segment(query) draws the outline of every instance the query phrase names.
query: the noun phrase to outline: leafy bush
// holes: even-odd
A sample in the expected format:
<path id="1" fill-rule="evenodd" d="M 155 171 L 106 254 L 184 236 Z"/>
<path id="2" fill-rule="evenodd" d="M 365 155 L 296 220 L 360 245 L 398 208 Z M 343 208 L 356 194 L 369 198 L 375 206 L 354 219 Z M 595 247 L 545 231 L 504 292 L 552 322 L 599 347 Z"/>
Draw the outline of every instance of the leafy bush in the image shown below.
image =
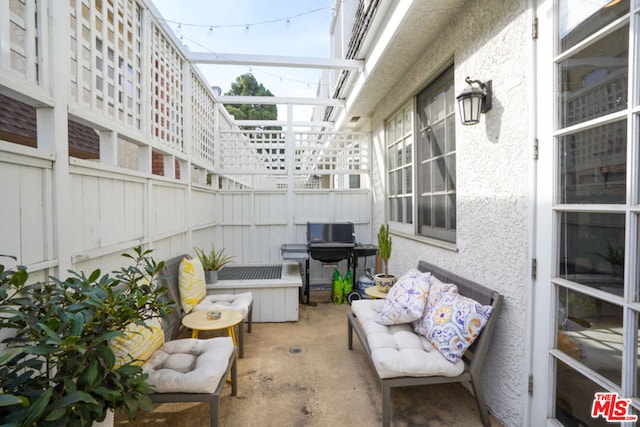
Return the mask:
<path id="1" fill-rule="evenodd" d="M 29 283 L 27 270 L 20 265 L 14 270 L 6 270 L 4 265 L 0 264 L 0 329 L 11 328 L 14 333 L 2 342 L 8 346 L 0 357 L 0 426 L 89 426 L 95 421 L 103 421 L 108 409 L 123 409 L 130 420 L 134 418 L 137 411 L 153 409 L 148 395 L 152 392 L 140 367 L 127 364 L 115 368 L 115 356 L 109 346 L 109 340 L 122 334 L 124 328 L 130 321 L 143 326 L 151 317 L 162 316 L 165 320 L 175 304 L 165 297 L 166 289 L 157 284 L 163 262 L 157 263 L 149 256 L 151 251 L 136 247 L 134 255 L 122 254 L 134 261 L 132 265 L 105 275 L 96 269 L 88 277 L 83 273 L 70 272 L 71 277 L 63 281 L 53 277 L 47 282 Z"/>

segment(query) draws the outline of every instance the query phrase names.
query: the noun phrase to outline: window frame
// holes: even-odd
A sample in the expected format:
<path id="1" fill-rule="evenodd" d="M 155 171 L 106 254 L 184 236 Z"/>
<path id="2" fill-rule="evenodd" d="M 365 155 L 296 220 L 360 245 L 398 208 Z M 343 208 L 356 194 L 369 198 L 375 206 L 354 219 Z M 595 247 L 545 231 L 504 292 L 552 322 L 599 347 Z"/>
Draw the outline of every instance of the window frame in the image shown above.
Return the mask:
<path id="1" fill-rule="evenodd" d="M 421 138 L 421 134 L 425 129 L 419 129 L 420 117 L 418 113 L 418 100 L 420 96 L 442 84 L 443 80 L 451 81 L 451 88 L 455 79 L 455 71 L 454 64 L 450 64 L 441 72 L 385 120 L 384 128 L 385 142 L 385 178 L 386 184 L 385 193 L 387 218 L 391 231 L 404 234 L 409 237 L 447 246 L 456 243 L 457 225 L 457 213 L 455 179 L 455 169 L 456 159 L 455 140 L 457 113 L 454 96 L 447 100 L 453 108 L 443 111 L 446 120 L 452 120 L 450 129 L 444 129 L 453 136 L 454 150 L 446 152 L 443 156 L 431 156 L 423 162 L 433 162 L 434 158 L 452 157 L 453 163 L 454 185 L 453 189 L 447 188 L 443 191 L 431 191 L 427 193 L 449 196 L 453 195 L 454 211 L 453 226 L 445 229 L 438 227 L 428 227 L 428 232 L 421 232 L 420 219 L 423 211 L 418 202 L 427 192 L 421 192 L 419 180 L 423 174 L 418 156 L 421 152 L 419 144 L 426 141 L 426 137 Z M 402 213 L 402 218 L 398 218 L 398 213 L 394 204 L 400 199 L 404 199 Z M 399 171 L 402 179 L 402 188 L 397 188 L 397 180 Z M 410 169 L 410 182 L 408 185 L 404 170 Z M 406 149 L 407 145 L 411 146 L 410 159 L 408 162 Z M 410 129 L 406 130 L 407 118 L 407 113 L 410 113 Z M 397 129 L 399 123 L 404 129 L 399 135 Z M 453 94 L 453 90 L 449 93 L 445 90 L 445 96 Z M 397 158 L 398 149 L 402 154 Z M 392 156 L 392 150 L 402 144 L 402 146 L 394 150 Z M 409 204 L 411 211 L 406 212 Z"/>

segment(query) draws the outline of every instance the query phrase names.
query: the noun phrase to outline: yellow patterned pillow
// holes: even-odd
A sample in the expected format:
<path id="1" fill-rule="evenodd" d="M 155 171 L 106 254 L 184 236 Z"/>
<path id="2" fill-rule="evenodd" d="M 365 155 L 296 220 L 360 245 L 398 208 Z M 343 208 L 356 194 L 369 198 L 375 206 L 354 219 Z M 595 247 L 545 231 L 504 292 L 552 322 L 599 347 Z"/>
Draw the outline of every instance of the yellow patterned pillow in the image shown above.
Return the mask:
<path id="1" fill-rule="evenodd" d="M 141 365 L 152 356 L 155 351 L 163 345 L 164 341 L 164 335 L 160 318 L 156 318 L 149 319 L 146 323 L 148 327 L 141 326 L 134 323 L 129 323 L 125 328 L 122 335 L 111 340 L 109 344 L 116 358 L 115 366 L 118 367 L 124 364 L 129 363 L 133 365 Z"/>
<path id="2" fill-rule="evenodd" d="M 178 277 L 180 300 L 183 309 L 186 315 L 206 296 L 206 286 L 204 274 L 204 270 L 200 261 L 198 258 L 191 259 L 183 258 L 180 264 Z"/>

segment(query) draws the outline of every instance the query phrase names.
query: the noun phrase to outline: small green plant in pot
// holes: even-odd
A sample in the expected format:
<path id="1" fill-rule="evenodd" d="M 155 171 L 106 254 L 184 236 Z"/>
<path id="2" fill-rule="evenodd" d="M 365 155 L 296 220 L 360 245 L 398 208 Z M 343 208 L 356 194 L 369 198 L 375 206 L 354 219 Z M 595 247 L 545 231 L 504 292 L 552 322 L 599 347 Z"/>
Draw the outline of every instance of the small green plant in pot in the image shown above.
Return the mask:
<path id="1" fill-rule="evenodd" d="M 225 248 L 216 251 L 214 244 L 212 244 L 209 253 L 206 253 L 202 248 L 193 248 L 202 264 L 205 274 L 205 280 L 207 284 L 217 283 L 218 278 L 218 272 L 222 267 L 231 262 L 234 257 L 232 256 L 228 256 L 224 254 Z"/>
<path id="2" fill-rule="evenodd" d="M 392 248 L 392 239 L 389 233 L 389 228 L 388 224 L 382 224 L 378 233 L 378 249 L 379 255 L 383 262 L 384 273 L 375 274 L 374 279 L 376 285 L 381 292 L 388 292 L 390 288 L 394 285 L 397 280 L 396 275 L 389 274 L 388 269 L 388 261 L 390 257 Z"/>

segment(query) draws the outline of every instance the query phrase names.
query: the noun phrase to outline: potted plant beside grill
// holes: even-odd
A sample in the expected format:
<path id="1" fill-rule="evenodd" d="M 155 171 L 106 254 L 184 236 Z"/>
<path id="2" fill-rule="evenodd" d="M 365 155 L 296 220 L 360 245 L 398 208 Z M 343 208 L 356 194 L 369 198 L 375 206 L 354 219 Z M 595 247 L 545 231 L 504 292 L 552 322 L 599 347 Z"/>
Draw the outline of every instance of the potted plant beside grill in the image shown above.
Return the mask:
<path id="1" fill-rule="evenodd" d="M 202 264 L 205 274 L 205 280 L 207 284 L 212 284 L 218 282 L 218 271 L 225 265 L 231 262 L 234 257 L 224 255 L 225 248 L 216 251 L 213 243 L 210 252 L 206 253 L 202 248 L 194 248 L 195 251 Z"/>
<path id="2" fill-rule="evenodd" d="M 378 253 L 383 262 L 384 273 L 375 274 L 374 279 L 375 283 L 379 290 L 384 293 L 388 292 L 390 288 L 394 285 L 397 280 L 396 276 L 388 273 L 388 261 L 390 257 L 392 248 L 392 239 L 389 233 L 389 228 L 388 224 L 381 224 L 378 236 Z"/>

